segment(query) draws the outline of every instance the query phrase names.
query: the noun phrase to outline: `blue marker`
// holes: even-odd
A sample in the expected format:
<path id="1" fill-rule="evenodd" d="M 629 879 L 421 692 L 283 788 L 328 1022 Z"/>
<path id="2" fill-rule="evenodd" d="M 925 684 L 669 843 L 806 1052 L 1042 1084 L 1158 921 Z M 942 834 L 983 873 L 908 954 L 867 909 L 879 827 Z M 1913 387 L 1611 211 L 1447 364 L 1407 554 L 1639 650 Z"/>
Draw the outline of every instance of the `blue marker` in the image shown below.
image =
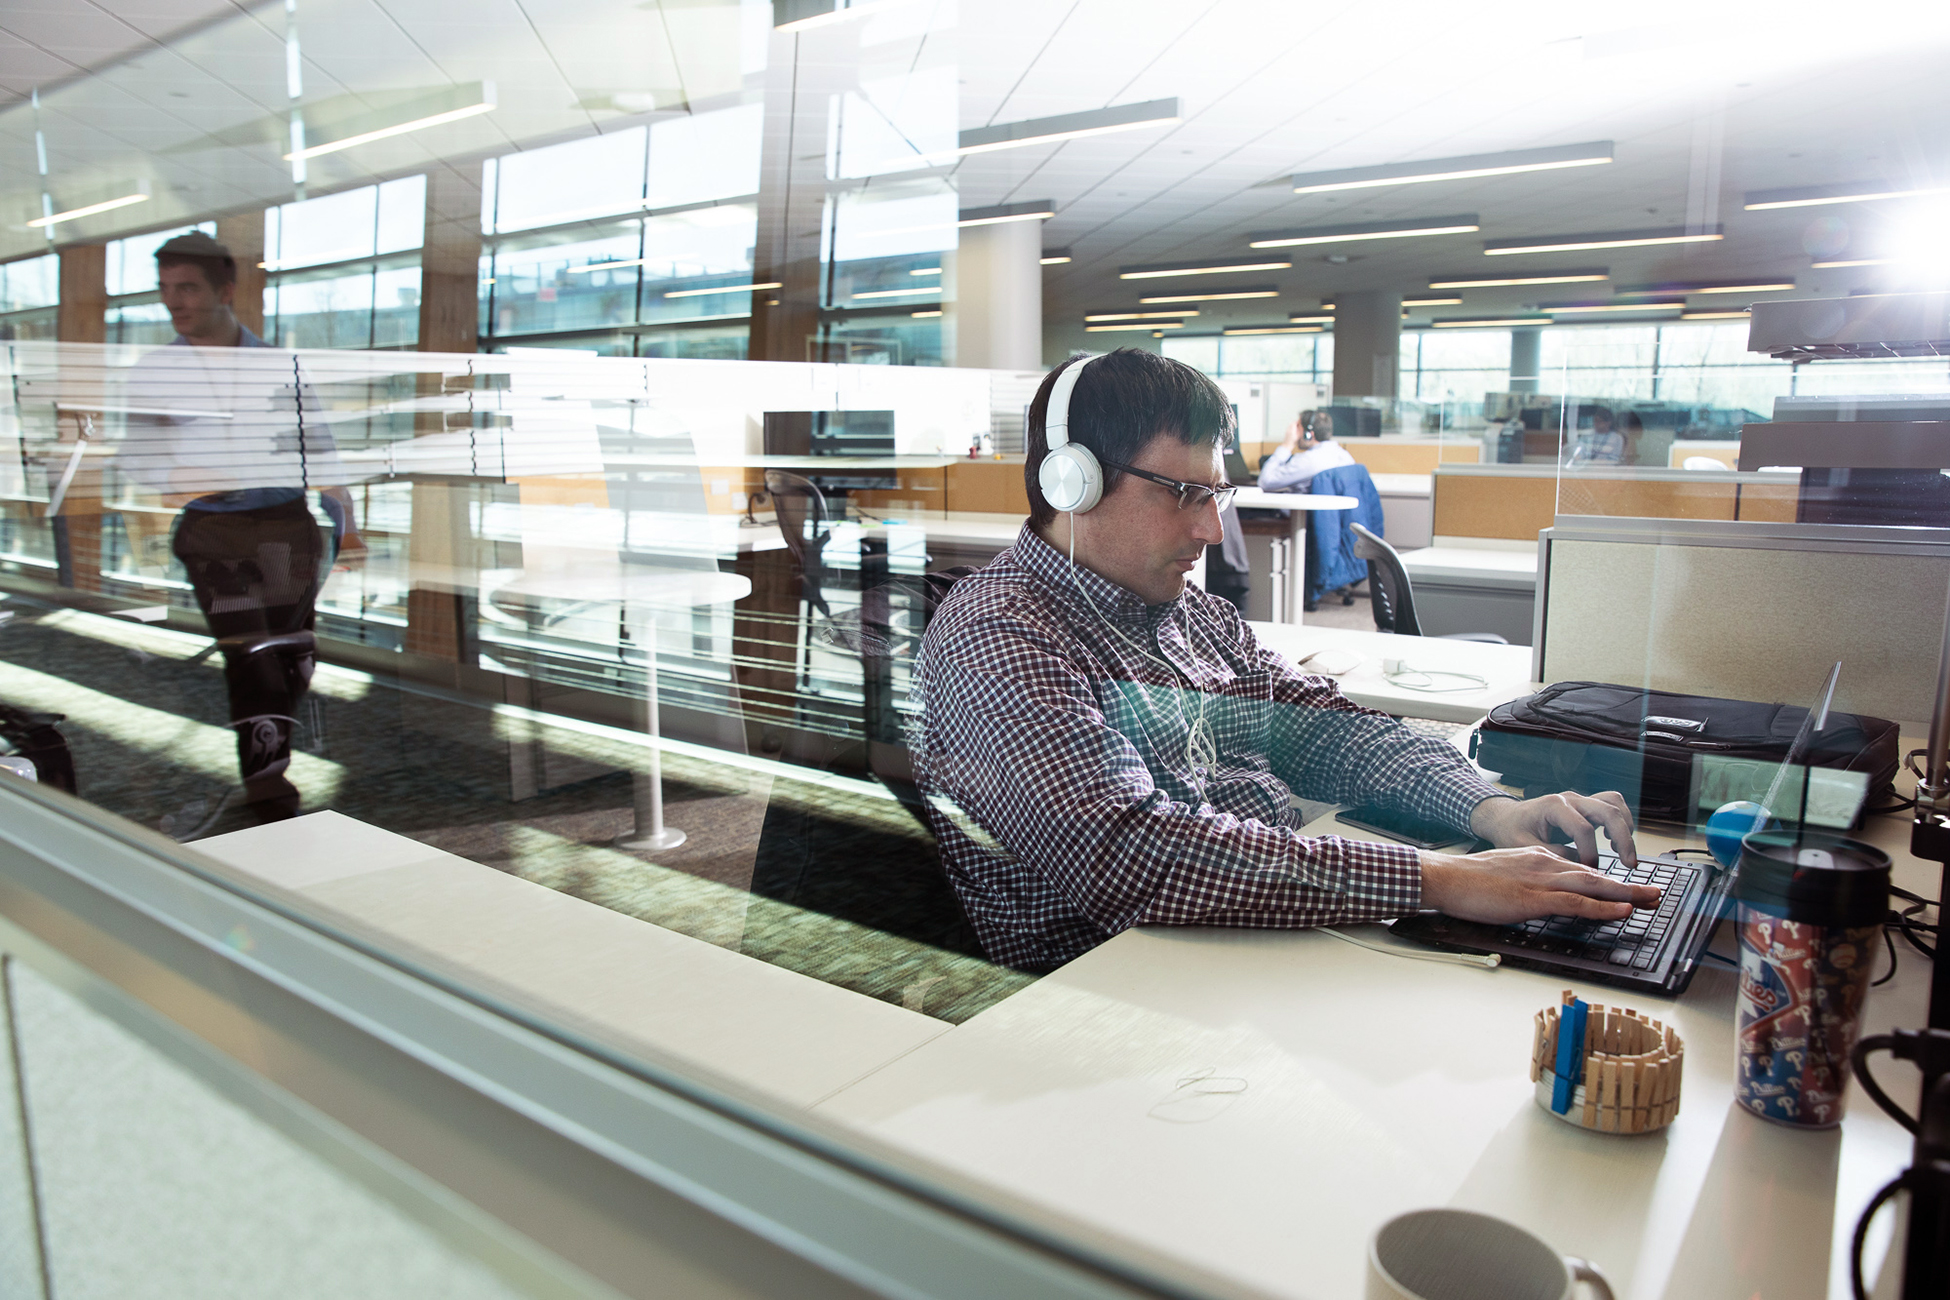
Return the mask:
<path id="1" fill-rule="evenodd" d="M 1555 1081 L 1552 1099 L 1552 1112 L 1562 1115 L 1569 1112 L 1574 1088 L 1581 1079 L 1584 1056 L 1583 1052 L 1589 1007 L 1575 998 L 1560 1009 L 1556 1059 L 1554 1067 Z"/>

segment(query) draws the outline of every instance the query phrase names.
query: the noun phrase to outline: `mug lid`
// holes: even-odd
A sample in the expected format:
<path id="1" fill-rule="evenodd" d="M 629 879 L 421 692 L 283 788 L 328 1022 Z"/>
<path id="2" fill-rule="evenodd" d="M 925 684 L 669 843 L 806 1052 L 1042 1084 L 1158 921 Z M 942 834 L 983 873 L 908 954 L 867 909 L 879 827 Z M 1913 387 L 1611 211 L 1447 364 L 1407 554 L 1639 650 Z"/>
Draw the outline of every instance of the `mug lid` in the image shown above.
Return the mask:
<path id="1" fill-rule="evenodd" d="M 1829 833 L 1775 829 L 1752 832 L 1743 838 L 1734 893 L 1740 901 L 1794 921 L 1830 927 L 1855 927 L 1880 923 L 1887 915 L 1891 864 L 1887 854 L 1870 845 Z"/>

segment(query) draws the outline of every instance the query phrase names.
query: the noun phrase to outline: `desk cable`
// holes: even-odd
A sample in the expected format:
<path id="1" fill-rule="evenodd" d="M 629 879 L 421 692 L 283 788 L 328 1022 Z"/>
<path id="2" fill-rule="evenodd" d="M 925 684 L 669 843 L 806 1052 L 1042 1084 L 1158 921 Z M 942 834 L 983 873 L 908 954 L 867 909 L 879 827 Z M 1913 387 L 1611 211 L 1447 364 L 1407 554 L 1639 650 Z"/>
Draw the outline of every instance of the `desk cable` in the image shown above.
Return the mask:
<path id="1" fill-rule="evenodd" d="M 1318 927 L 1321 932 L 1353 945 L 1386 955 L 1407 959 L 1468 966 L 1486 969 L 1496 969 L 1503 959 L 1497 954 L 1474 954 L 1419 951 L 1369 942 L 1331 927 Z"/>
<path id="2" fill-rule="evenodd" d="M 1382 661 L 1384 681 L 1400 689 L 1429 693 L 1448 693 L 1488 688 L 1489 684 L 1486 678 L 1478 675 L 1444 670 L 1433 670 L 1416 668 L 1399 659 L 1387 658 Z M 1464 684 L 1442 688 L 1431 683 L 1438 678 L 1454 679 Z M 1419 677 L 1420 682 L 1406 680 Z"/>

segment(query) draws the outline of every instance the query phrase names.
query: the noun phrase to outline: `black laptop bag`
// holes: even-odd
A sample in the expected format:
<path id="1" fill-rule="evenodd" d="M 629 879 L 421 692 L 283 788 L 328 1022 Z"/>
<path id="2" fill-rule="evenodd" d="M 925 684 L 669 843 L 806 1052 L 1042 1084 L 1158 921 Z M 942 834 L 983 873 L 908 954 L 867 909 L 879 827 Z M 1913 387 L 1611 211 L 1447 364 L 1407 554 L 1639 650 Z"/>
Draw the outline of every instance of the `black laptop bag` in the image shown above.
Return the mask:
<path id="1" fill-rule="evenodd" d="M 1641 819 L 1690 823 L 1694 758 L 1705 754 L 1778 764 L 1784 760 L 1808 712 L 1803 707 L 1687 695 L 1600 682 L 1572 681 L 1553 684 L 1534 694 L 1494 708 L 1482 724 L 1471 754 L 1480 765 L 1533 796 L 1563 790 L 1587 793 L 1618 789 Z M 1898 726 L 1883 719 L 1830 711 L 1825 728 L 1810 738 L 1806 765 L 1869 773 L 1867 807 L 1887 799 L 1899 762 Z"/>

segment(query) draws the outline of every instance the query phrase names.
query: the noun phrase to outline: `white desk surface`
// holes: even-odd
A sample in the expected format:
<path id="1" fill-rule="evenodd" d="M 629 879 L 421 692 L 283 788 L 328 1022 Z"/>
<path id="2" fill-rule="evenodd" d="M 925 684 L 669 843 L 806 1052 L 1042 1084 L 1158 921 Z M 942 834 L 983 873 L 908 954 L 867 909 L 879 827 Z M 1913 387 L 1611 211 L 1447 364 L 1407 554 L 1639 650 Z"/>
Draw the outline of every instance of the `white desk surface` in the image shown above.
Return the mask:
<path id="1" fill-rule="evenodd" d="M 1614 1137 L 1577 1130 L 1538 1108 L 1527 1073 L 1533 1012 L 1558 1000 L 1565 978 L 1507 968 L 1489 971 L 1405 960 L 1306 931 L 1147 928 L 1129 931 L 824 1102 L 818 1110 L 996 1188 L 1045 1217 L 1210 1271 L 1242 1291 L 1329 1300 L 1361 1295 L 1366 1242 L 1379 1223 L 1410 1208 L 1449 1204 L 1505 1216 L 1606 1270 L 1621 1300 L 1788 1300 L 1847 1296 L 1846 1248 L 1856 1217 L 1875 1189 L 1908 1163 L 1909 1137 L 1855 1087 L 1839 1130 L 1795 1133 L 1732 1109 L 1734 973 L 1707 962 L 1678 1001 L 1584 985 L 1587 999 L 1635 1007 L 1674 1025 L 1688 1047 L 1681 1115 L 1661 1134 Z M 1909 954 L 1893 983 L 1871 993 L 1864 1032 L 1925 1023 L 1929 965 Z M 1907 824 L 1885 820 L 1872 835 L 1898 858 L 1898 881 L 1925 893 L 1939 887 L 1934 867 L 1901 854 Z M 1882 1058 L 1879 1073 L 1896 1098 L 1913 1106 L 1917 1073 Z M 1382 927 L 1364 926 L 1362 938 L 1392 944 Z M 1715 947 L 1732 952 L 1728 926 Z"/>
<path id="2" fill-rule="evenodd" d="M 607 909 L 330 811 L 196 841 L 193 847 L 246 876 L 297 894 L 306 905 L 395 950 L 591 1036 L 654 1060 L 670 1058 L 793 1105 L 807 1106 L 949 1028 L 936 1020 Z M 727 908 L 742 908 L 743 897 L 727 889 Z"/>
<path id="3" fill-rule="evenodd" d="M 1438 545 L 1401 553 L 1401 559 L 1412 583 L 1437 582 L 1477 586 L 1506 587 L 1533 590 L 1537 580 L 1537 556 L 1534 544 L 1519 550 L 1484 549 Z"/>
<path id="4" fill-rule="evenodd" d="M 1401 716 L 1473 723 L 1499 704 L 1531 692 L 1532 651 L 1530 647 L 1398 635 L 1374 631 L 1254 621 L 1248 625 L 1260 643 L 1296 662 L 1312 652 L 1331 648 L 1350 650 L 1362 655 L 1362 662 L 1347 673 L 1332 677 L 1344 694 L 1359 704 Z M 1488 686 L 1456 691 L 1419 691 L 1388 682 L 1382 670 L 1382 660 L 1397 657 L 1413 668 L 1464 673 L 1484 678 Z M 1464 683 L 1438 677 L 1431 684 L 1453 687 Z"/>
<path id="5" fill-rule="evenodd" d="M 1265 491 L 1257 487 L 1241 486 L 1233 503 L 1238 508 L 1271 509 L 1289 512 L 1350 509 L 1360 504 L 1356 498 L 1340 495 Z"/>

